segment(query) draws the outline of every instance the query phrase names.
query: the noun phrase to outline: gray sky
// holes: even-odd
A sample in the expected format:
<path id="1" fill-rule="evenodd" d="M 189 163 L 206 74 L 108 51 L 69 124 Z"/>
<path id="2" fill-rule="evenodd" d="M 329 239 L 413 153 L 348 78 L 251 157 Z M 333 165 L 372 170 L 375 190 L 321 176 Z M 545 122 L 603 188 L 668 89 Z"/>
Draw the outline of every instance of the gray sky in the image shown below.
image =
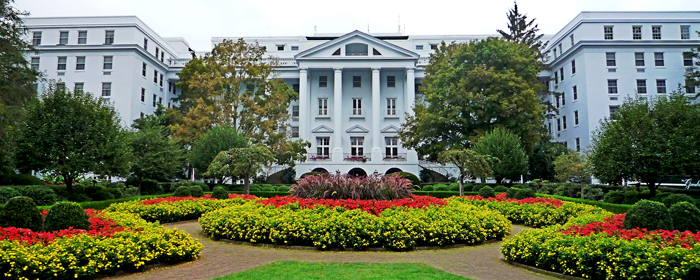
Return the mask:
<path id="1" fill-rule="evenodd" d="M 513 0 L 425 0 L 421 1 L 407 0 L 400 1 L 360 0 L 349 1 L 309 0 L 286 1 L 270 0 L 245 1 L 235 0 L 225 1 L 221 0 L 16 0 L 16 5 L 19 9 L 29 11 L 32 16 L 79 16 L 136 15 L 162 37 L 184 37 L 195 51 L 207 51 L 211 49 L 210 37 L 223 36 L 282 36 L 313 35 L 315 25 L 318 33 L 345 33 L 357 29 L 374 33 L 398 31 L 398 16 L 408 35 L 434 35 L 495 34 L 497 29 L 506 29 L 506 12 L 513 4 Z M 518 0 L 519 10 L 537 21 L 543 33 L 554 34 L 582 11 L 700 11 L 700 0 Z"/>

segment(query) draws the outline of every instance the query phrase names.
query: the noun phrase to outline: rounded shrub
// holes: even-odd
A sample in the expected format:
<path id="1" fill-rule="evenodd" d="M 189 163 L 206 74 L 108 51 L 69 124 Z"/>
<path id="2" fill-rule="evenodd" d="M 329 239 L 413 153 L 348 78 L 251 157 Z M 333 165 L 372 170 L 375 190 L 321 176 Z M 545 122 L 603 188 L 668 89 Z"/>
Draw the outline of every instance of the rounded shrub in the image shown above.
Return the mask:
<path id="1" fill-rule="evenodd" d="M 180 197 L 184 197 L 191 196 L 191 194 L 190 187 L 186 186 L 179 186 L 175 191 L 173 196 Z"/>
<path id="2" fill-rule="evenodd" d="M 72 202 L 56 202 L 49 210 L 45 218 L 44 227 L 44 231 L 54 231 L 72 228 L 75 229 L 80 229 L 89 230 L 90 226 L 89 218 L 82 207 L 78 203 Z"/>
<path id="3" fill-rule="evenodd" d="M 609 203 L 617 204 L 621 204 L 623 203 L 625 198 L 623 193 L 622 192 L 613 190 L 614 191 L 610 191 L 604 195 L 603 200 L 604 202 Z"/>
<path id="4" fill-rule="evenodd" d="M 669 213 L 672 219 L 674 228 L 675 230 L 696 232 L 700 231 L 700 210 L 693 204 L 689 202 L 685 201 L 681 201 L 672 205 L 669 209 Z"/>
<path id="5" fill-rule="evenodd" d="M 626 204 L 634 204 L 640 200 L 639 198 L 639 194 L 638 192 L 633 190 L 631 190 L 624 192 L 624 198 L 623 203 Z"/>
<path id="6" fill-rule="evenodd" d="M 218 187 L 215 187 L 212 194 L 212 198 L 221 199 L 228 199 L 228 191 L 224 188 L 220 186 L 216 186 Z"/>
<path id="7" fill-rule="evenodd" d="M 206 183 L 202 182 L 195 182 L 195 185 L 199 186 L 202 190 L 203 192 L 207 192 L 211 191 L 211 188 Z"/>
<path id="8" fill-rule="evenodd" d="M 449 186 L 442 184 L 435 184 L 434 186 L 434 190 L 437 191 L 449 191 Z"/>
<path id="9" fill-rule="evenodd" d="M 432 185 L 425 185 L 427 186 L 423 186 L 421 190 L 424 191 L 434 191 L 434 186 Z"/>
<path id="10" fill-rule="evenodd" d="M 508 190 L 508 188 L 504 186 L 500 185 L 494 188 L 494 191 L 498 193 L 507 192 Z"/>
<path id="11" fill-rule="evenodd" d="M 276 191 L 275 187 L 271 185 L 264 185 L 260 187 L 260 191 L 269 192 L 271 192 Z"/>
<path id="12" fill-rule="evenodd" d="M 506 195 L 507 198 L 515 198 L 518 191 L 522 190 L 521 189 L 513 187 L 512 187 L 507 190 Z"/>
<path id="13" fill-rule="evenodd" d="M 482 184 L 477 184 L 473 186 L 472 190 L 473 192 L 477 192 L 482 188 L 488 185 Z"/>
<path id="14" fill-rule="evenodd" d="M 0 204 L 4 204 L 10 199 L 17 196 L 21 196 L 21 193 L 15 189 L 11 187 L 0 187 Z"/>
<path id="15" fill-rule="evenodd" d="M 108 191 L 113 195 L 115 199 L 123 198 L 124 196 L 124 194 L 121 188 L 107 188 L 107 192 Z"/>
<path id="16" fill-rule="evenodd" d="M 651 230 L 661 229 L 668 230 L 673 230 L 673 221 L 666 206 L 662 203 L 648 200 L 641 200 L 635 204 L 627 213 L 623 225 L 623 229 L 644 228 Z"/>
<path id="17" fill-rule="evenodd" d="M 24 196 L 31 197 L 36 205 L 51 205 L 59 200 L 53 189 L 45 186 L 26 186 L 17 189 Z"/>
<path id="18" fill-rule="evenodd" d="M 190 195 L 194 197 L 203 197 L 204 195 L 204 193 L 201 187 L 197 185 L 196 185 L 189 188 Z"/>
<path id="19" fill-rule="evenodd" d="M 275 190 L 279 192 L 288 192 L 290 191 L 290 187 L 286 185 L 280 185 L 275 187 Z"/>
<path id="20" fill-rule="evenodd" d="M 0 185 L 44 185 L 44 181 L 40 179 L 29 174 L 4 174 L 0 176 Z"/>
<path id="21" fill-rule="evenodd" d="M 41 231 L 43 224 L 42 217 L 37 207 L 32 198 L 24 196 L 19 196 L 9 199 L 0 213 L 0 222 L 1 226 L 6 227 L 27 228 L 36 231 Z"/>
<path id="22" fill-rule="evenodd" d="M 484 186 L 486 187 L 482 187 L 479 191 L 479 195 L 484 198 L 496 197 L 495 196 L 495 194 L 494 189 L 488 186 Z"/>
<path id="23" fill-rule="evenodd" d="M 460 188 L 458 183 L 456 184 L 454 183 L 449 185 L 449 189 L 450 191 L 454 191 L 459 192 Z"/>
<path id="24" fill-rule="evenodd" d="M 397 172 L 397 174 L 398 174 L 403 178 L 410 180 L 412 184 L 416 186 L 420 185 L 421 181 L 417 176 L 411 173 L 405 172 Z"/>
<path id="25" fill-rule="evenodd" d="M 96 191 L 94 199 L 92 200 L 97 200 L 101 201 L 102 200 L 106 200 L 115 199 L 115 197 L 109 189 L 105 188 L 101 188 Z"/>
<path id="26" fill-rule="evenodd" d="M 519 199 L 532 198 L 536 197 L 536 194 L 532 189 L 528 188 L 524 188 L 519 190 L 515 193 L 515 199 Z"/>
<path id="27" fill-rule="evenodd" d="M 470 183 L 467 183 L 466 185 L 465 183 L 463 187 L 465 192 L 469 192 L 473 191 L 474 185 Z"/>
<path id="28" fill-rule="evenodd" d="M 685 202 L 694 203 L 694 199 L 691 197 L 685 194 L 670 194 L 661 201 L 663 202 L 665 206 L 669 208 L 677 203 L 681 202 Z"/>

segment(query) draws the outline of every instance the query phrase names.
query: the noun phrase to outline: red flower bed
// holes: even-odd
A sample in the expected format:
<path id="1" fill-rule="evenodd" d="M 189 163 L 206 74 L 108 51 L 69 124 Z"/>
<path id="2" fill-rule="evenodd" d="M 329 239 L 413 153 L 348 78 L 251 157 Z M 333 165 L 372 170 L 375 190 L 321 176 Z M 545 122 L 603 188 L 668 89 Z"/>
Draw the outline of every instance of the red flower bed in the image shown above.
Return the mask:
<path id="1" fill-rule="evenodd" d="M 506 197 L 506 193 L 496 194 L 496 197 L 492 198 L 484 198 L 478 195 L 476 196 L 466 196 L 465 198 L 472 200 L 499 201 L 497 202 L 514 202 L 520 204 L 541 204 L 554 206 L 559 207 L 563 205 L 563 203 L 561 200 L 552 198 L 545 198 L 539 197 L 535 198 L 515 199 Z"/>
<path id="2" fill-rule="evenodd" d="M 90 230 L 76 229 L 68 229 L 50 232 L 36 232 L 26 228 L 4 227 L 0 227 L 0 240 L 18 240 L 29 245 L 36 243 L 41 243 L 45 244 L 53 241 L 54 239 L 59 238 L 68 237 L 79 234 L 87 234 L 91 236 L 108 237 L 112 237 L 113 234 L 124 230 L 125 229 L 114 222 L 101 216 L 100 212 L 92 209 L 85 209 L 91 223 Z M 43 211 L 41 215 L 46 215 L 47 211 Z"/>
<path id="3" fill-rule="evenodd" d="M 561 232 L 571 235 L 575 235 L 588 236 L 592 234 L 605 233 L 609 237 L 613 237 L 626 240 L 639 239 L 644 239 L 648 241 L 663 245 L 674 246 L 680 246 L 689 249 L 700 240 L 700 232 L 694 233 L 690 231 L 680 232 L 676 230 L 672 231 L 664 230 L 648 230 L 643 228 L 629 229 L 623 229 L 623 225 L 625 214 L 620 214 L 605 219 L 600 222 L 595 222 L 585 225 L 574 225 Z"/>
<path id="4" fill-rule="evenodd" d="M 435 205 L 446 205 L 445 201 L 438 198 L 427 196 L 414 196 L 410 198 L 406 198 L 394 200 L 370 200 L 336 199 L 308 199 L 289 196 L 276 196 L 271 198 L 259 200 L 256 203 L 278 207 L 289 204 L 298 203 L 303 208 L 312 208 L 321 205 L 333 208 L 338 207 L 342 207 L 350 210 L 355 209 L 359 209 L 378 216 L 383 210 L 398 207 L 423 208 Z"/>
<path id="5" fill-rule="evenodd" d="M 144 205 L 149 205 L 156 204 L 164 202 L 170 203 L 171 202 L 183 201 L 192 200 L 216 200 L 213 198 L 211 198 L 211 194 L 204 194 L 204 197 L 194 197 L 190 196 L 184 197 L 174 197 L 176 196 L 158 198 L 140 201 L 139 204 Z M 242 199 L 255 199 L 256 197 L 252 195 L 236 194 L 229 194 L 229 199 L 241 198 Z"/>

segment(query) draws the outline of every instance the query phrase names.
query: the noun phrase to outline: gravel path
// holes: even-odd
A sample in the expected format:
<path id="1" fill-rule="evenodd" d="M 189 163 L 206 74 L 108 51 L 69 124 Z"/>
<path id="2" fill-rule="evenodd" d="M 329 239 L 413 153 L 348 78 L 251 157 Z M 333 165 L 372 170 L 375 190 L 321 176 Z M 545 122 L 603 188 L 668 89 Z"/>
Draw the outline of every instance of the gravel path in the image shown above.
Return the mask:
<path id="1" fill-rule="evenodd" d="M 539 279 L 557 279 L 550 276 L 535 273 L 528 270 L 509 265 L 500 260 L 501 256 L 499 250 L 501 241 L 484 245 L 470 246 L 454 249 L 432 250 L 405 252 L 329 252 L 266 248 L 244 245 L 236 245 L 223 242 L 213 241 L 204 235 L 197 221 L 164 225 L 168 227 L 182 229 L 192 236 L 198 239 L 205 247 L 199 259 L 192 262 L 171 266 L 158 267 L 138 274 L 131 274 L 110 278 L 119 280 L 136 279 L 208 279 L 222 276 L 248 269 L 270 262 L 286 260 L 316 262 L 376 262 L 423 263 L 450 273 L 474 279 L 501 279 L 516 280 Z M 511 236 L 528 228 L 514 224 Z"/>

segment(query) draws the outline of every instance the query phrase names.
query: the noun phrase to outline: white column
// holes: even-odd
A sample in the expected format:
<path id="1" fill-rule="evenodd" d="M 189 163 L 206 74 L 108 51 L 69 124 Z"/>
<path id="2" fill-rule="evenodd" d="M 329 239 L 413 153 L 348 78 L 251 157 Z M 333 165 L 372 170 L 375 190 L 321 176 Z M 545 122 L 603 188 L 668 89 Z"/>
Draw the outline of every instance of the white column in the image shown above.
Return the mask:
<path id="1" fill-rule="evenodd" d="M 343 162 L 342 135 L 342 91 L 343 87 L 342 76 L 342 68 L 334 68 L 334 80 L 333 82 L 334 86 L 333 109 L 333 138 L 331 142 L 332 146 L 333 146 L 332 161 Z"/>
<path id="2" fill-rule="evenodd" d="M 300 74 L 299 85 L 299 138 L 304 140 L 311 141 L 308 137 L 310 133 L 309 123 L 310 125 L 309 116 L 310 118 L 309 109 L 309 99 L 310 99 L 307 80 L 308 80 L 308 74 L 306 68 L 299 69 Z"/>
<path id="3" fill-rule="evenodd" d="M 415 104 L 415 74 L 413 68 L 406 68 L 406 79 L 407 87 L 406 85 L 405 108 L 405 112 L 410 115 L 414 114 L 413 108 Z"/>
<path id="4" fill-rule="evenodd" d="M 372 136 L 372 140 L 371 161 L 376 162 L 380 162 L 383 160 L 381 146 L 381 130 L 380 126 L 381 114 L 380 83 L 380 68 L 372 68 Z"/>

